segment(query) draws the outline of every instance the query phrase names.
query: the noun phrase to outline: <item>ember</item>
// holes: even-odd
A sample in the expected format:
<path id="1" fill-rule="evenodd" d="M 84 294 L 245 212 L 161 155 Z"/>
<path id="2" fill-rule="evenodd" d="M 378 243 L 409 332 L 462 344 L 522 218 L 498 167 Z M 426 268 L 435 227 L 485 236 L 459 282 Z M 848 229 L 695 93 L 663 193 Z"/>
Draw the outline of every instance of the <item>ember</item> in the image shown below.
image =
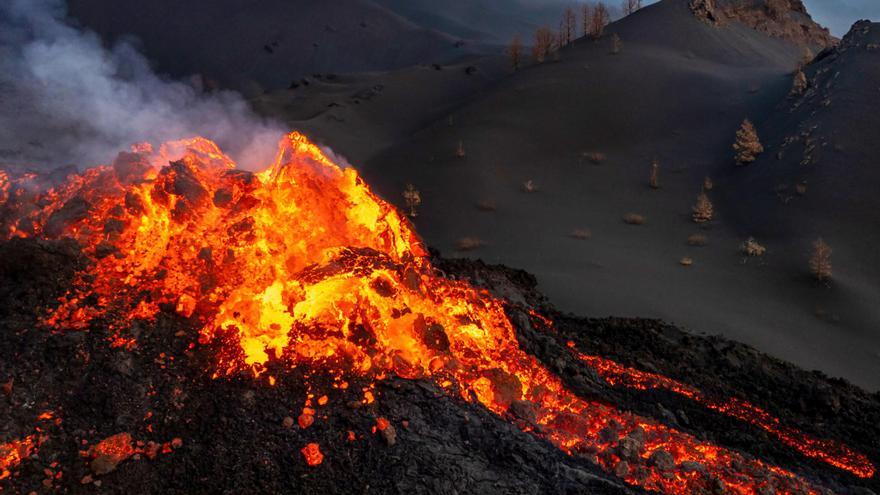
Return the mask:
<path id="1" fill-rule="evenodd" d="M 301 449 L 301 452 L 309 466 L 315 466 L 319 465 L 323 462 L 324 456 L 320 450 L 320 446 L 316 443 L 310 443 Z"/>
<path id="2" fill-rule="evenodd" d="M 668 493 L 683 494 L 709 490 L 721 480 L 732 492 L 823 493 L 797 475 L 611 406 L 578 397 L 536 359 L 521 348 L 502 301 L 465 283 L 437 275 L 418 237 L 402 214 L 373 194 L 352 168 L 341 169 L 301 134 L 291 133 L 282 141 L 274 163 L 262 173 L 243 172 L 211 142 L 200 138 L 164 144 L 156 153 L 142 146 L 112 164 L 71 176 L 66 184 L 43 193 L 20 189 L 13 180 L 2 178 L 6 210 L 16 214 L 4 216 L 0 228 L 10 236 L 72 237 L 81 243 L 93 263 L 45 323 L 55 329 L 82 329 L 99 315 L 123 331 L 133 319 L 152 319 L 161 311 L 175 312 L 200 323 L 200 343 L 221 343 L 212 375 L 219 378 L 242 372 L 263 375 L 270 361 L 286 366 L 320 369 L 337 378 L 334 387 L 345 388 L 351 376 L 380 381 L 391 373 L 406 379 L 429 378 L 448 391 L 504 417 L 512 407 L 533 412 L 535 427 L 527 427 L 568 453 L 580 453 L 632 484 Z M 311 442 L 301 452 L 310 466 L 323 461 L 319 446 Z M 305 429 L 316 420 L 310 397 L 297 421 Z M 390 446 L 396 440 L 394 428 L 383 418 L 376 423 Z M 119 438 L 117 452 L 126 453 L 131 439 Z M 364 404 L 377 400 L 369 387 L 364 389 Z"/>

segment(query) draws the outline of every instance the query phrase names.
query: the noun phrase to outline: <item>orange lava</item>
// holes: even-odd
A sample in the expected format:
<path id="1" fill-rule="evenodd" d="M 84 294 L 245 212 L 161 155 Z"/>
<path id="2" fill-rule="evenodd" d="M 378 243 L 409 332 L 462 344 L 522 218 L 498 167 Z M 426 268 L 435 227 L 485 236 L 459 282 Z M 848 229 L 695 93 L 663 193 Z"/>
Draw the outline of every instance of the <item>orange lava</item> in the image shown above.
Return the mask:
<path id="1" fill-rule="evenodd" d="M 418 236 L 399 212 L 372 193 L 353 168 L 342 169 L 298 132 L 282 139 L 275 162 L 259 174 L 240 171 L 212 142 L 199 138 L 165 144 L 155 152 L 145 146 L 120 156 L 112 166 L 97 167 L 71 177 L 65 185 L 45 193 L 23 192 L 7 178 L 5 212 L 0 229 L 10 236 L 73 237 L 93 262 L 46 323 L 54 328 L 86 328 L 97 315 L 123 329 L 131 319 L 151 319 L 164 309 L 200 323 L 200 342 L 223 342 L 213 374 L 218 377 L 249 370 L 260 376 L 269 360 L 326 371 L 342 384 L 351 376 L 380 380 L 391 374 L 407 379 L 430 378 L 449 392 L 481 404 L 501 417 L 517 416 L 521 426 L 570 453 L 581 453 L 633 485 L 673 494 L 700 493 L 724 485 L 729 493 L 825 493 L 794 474 L 603 403 L 582 399 L 564 387 L 561 380 L 520 347 L 502 301 L 461 281 L 444 278 L 435 271 Z M 301 451 L 311 466 L 323 459 L 316 443 Z M 306 428 L 315 418 L 304 411 L 299 424 Z M 369 388 L 364 388 L 364 403 L 376 400 Z"/>
<path id="2" fill-rule="evenodd" d="M 12 470 L 16 468 L 20 463 L 34 452 L 39 441 L 36 435 L 31 435 L 19 440 L 14 440 L 8 443 L 0 444 L 0 481 L 12 475 Z"/>
<path id="3" fill-rule="evenodd" d="M 310 443 L 301 449 L 301 452 L 309 466 L 315 466 L 319 465 L 323 462 L 324 456 L 320 450 L 320 446 L 316 443 Z"/>
<path id="4" fill-rule="evenodd" d="M 96 444 L 89 450 L 90 457 L 94 458 L 105 457 L 114 465 L 126 460 L 137 453 L 131 435 L 127 433 L 121 433 L 108 437 Z"/>
<path id="5" fill-rule="evenodd" d="M 662 389 L 687 397 L 710 409 L 735 418 L 758 427 L 775 436 L 787 446 L 796 450 L 806 456 L 819 460 L 863 478 L 872 478 L 875 473 L 875 467 L 867 457 L 838 442 L 831 440 L 813 438 L 790 427 L 783 426 L 778 418 L 750 403 L 734 397 L 718 400 L 708 397 L 698 389 L 664 376 L 626 367 L 602 357 L 577 354 L 580 359 L 594 369 L 611 385 L 620 385 L 639 390 Z"/>

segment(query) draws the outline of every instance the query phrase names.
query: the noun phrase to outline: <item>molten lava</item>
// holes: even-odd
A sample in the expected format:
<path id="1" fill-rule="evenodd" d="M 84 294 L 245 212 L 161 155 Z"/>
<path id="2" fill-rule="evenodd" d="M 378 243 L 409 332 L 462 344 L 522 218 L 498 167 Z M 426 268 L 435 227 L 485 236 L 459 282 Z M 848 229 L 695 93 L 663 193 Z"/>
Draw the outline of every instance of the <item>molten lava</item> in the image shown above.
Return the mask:
<path id="1" fill-rule="evenodd" d="M 173 311 L 200 324 L 200 342 L 224 342 L 214 373 L 217 377 L 249 370 L 260 376 L 270 360 L 289 366 L 305 366 L 326 371 L 341 382 L 352 376 L 380 380 L 390 374 L 410 379 L 430 378 L 443 388 L 507 418 L 514 408 L 524 427 L 567 452 L 583 454 L 630 483 L 666 493 L 697 493 L 723 484 L 730 493 L 824 493 L 794 474 L 603 403 L 582 399 L 565 388 L 561 380 L 520 347 L 502 301 L 465 283 L 437 275 L 418 237 L 400 213 L 373 194 L 353 169 L 339 168 L 301 134 L 292 133 L 282 140 L 275 162 L 259 174 L 242 171 L 211 142 L 200 138 L 165 144 L 156 152 L 144 146 L 120 155 L 112 166 L 97 167 L 71 176 L 65 184 L 42 193 L 26 185 L 35 178 L 12 179 L 0 175 L 4 214 L 0 226 L 8 236 L 70 237 L 78 241 L 93 263 L 45 322 L 54 328 L 86 328 L 97 316 L 121 329 L 134 319 L 151 319 L 161 311 Z M 324 459 L 315 443 L 301 450 L 310 466 Z M 316 418 L 305 408 L 298 422 L 305 428 Z M 364 389 L 364 402 L 374 401 L 372 391 Z"/>
<path id="2" fill-rule="evenodd" d="M 872 478 L 875 473 L 875 467 L 866 456 L 854 451 L 848 447 L 832 440 L 814 438 L 789 427 L 782 425 L 780 420 L 766 411 L 748 402 L 732 397 L 721 400 L 714 399 L 707 396 L 699 389 L 661 375 L 641 371 L 623 366 L 613 361 L 601 357 L 578 354 L 580 359 L 598 372 L 600 376 L 612 385 L 620 385 L 639 390 L 662 389 L 684 396 L 710 409 L 756 426 L 775 436 L 786 445 L 809 457 L 814 458 L 863 478 Z"/>

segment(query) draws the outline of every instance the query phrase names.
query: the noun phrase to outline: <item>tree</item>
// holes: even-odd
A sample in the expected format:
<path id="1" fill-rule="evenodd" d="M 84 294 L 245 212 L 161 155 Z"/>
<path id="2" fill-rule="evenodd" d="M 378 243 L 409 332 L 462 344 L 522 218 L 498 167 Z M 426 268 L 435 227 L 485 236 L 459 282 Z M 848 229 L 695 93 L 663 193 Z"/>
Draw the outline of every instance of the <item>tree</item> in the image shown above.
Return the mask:
<path id="1" fill-rule="evenodd" d="M 559 46 L 566 46 L 574 41 L 576 34 L 576 16 L 575 12 L 571 7 L 567 7 L 564 11 L 560 24 L 559 41 Z"/>
<path id="2" fill-rule="evenodd" d="M 600 2 L 593 8 L 590 26 L 590 35 L 593 39 L 597 39 L 601 38 L 605 28 L 610 21 L 610 16 L 607 8 L 603 2 Z"/>
<path id="3" fill-rule="evenodd" d="M 549 57 L 551 56 L 556 49 L 557 38 L 551 29 L 546 27 L 539 27 L 535 33 L 535 42 L 533 48 L 533 56 L 535 60 L 540 63 L 545 61 Z"/>
<path id="4" fill-rule="evenodd" d="M 824 242 L 823 238 L 818 238 L 813 244 L 813 252 L 809 262 L 810 269 L 814 277 L 818 280 L 824 282 L 832 279 L 832 267 L 831 260 L 832 250 L 828 244 Z"/>
<path id="5" fill-rule="evenodd" d="M 518 70 L 521 66 L 522 53 L 523 47 L 520 35 L 516 34 L 512 39 L 507 49 L 507 53 L 510 58 L 511 63 L 514 70 Z"/>
<path id="6" fill-rule="evenodd" d="M 624 16 L 627 16 L 633 13 L 642 8 L 642 0 L 623 0 L 621 7 Z"/>
<path id="7" fill-rule="evenodd" d="M 732 148 L 736 151 L 735 158 L 738 165 L 745 165 L 754 162 L 759 154 L 763 152 L 764 148 L 760 142 L 757 132 L 753 124 L 747 119 L 745 119 L 736 134 L 736 140 Z"/>
<path id="8" fill-rule="evenodd" d="M 656 159 L 652 161 L 651 170 L 649 184 L 652 189 L 660 189 L 659 180 L 659 164 Z"/>
<path id="9" fill-rule="evenodd" d="M 590 33 L 590 27 L 592 20 L 592 6 L 588 3 L 584 3 L 581 8 L 582 35 L 582 36 L 587 37 Z"/>
<path id="10" fill-rule="evenodd" d="M 413 184 L 407 184 L 407 185 L 403 193 L 404 198 L 409 211 L 408 215 L 411 217 L 416 217 L 417 213 L 416 208 L 421 204 L 421 200 L 420 193 Z"/>
<path id="11" fill-rule="evenodd" d="M 621 39 L 617 33 L 613 33 L 612 38 L 612 49 L 611 53 L 614 54 L 619 54 L 622 48 L 622 43 Z"/>
<path id="12" fill-rule="evenodd" d="M 805 74 L 802 69 L 798 69 L 794 77 L 792 87 L 790 94 L 793 96 L 799 96 L 803 94 L 806 90 L 808 86 L 808 81 Z"/>
<path id="13" fill-rule="evenodd" d="M 712 204 L 705 192 L 701 192 L 697 197 L 697 201 L 693 209 L 693 214 L 692 218 L 695 223 L 705 223 L 711 221 L 714 215 L 714 209 Z"/>

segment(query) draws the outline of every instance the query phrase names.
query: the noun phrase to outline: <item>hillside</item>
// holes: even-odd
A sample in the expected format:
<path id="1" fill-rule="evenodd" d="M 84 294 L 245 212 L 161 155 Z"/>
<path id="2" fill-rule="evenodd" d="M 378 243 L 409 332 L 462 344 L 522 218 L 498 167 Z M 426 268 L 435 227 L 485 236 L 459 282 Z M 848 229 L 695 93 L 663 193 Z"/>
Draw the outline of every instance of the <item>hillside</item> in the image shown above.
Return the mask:
<path id="1" fill-rule="evenodd" d="M 402 203 L 401 192 L 411 182 L 420 190 L 423 202 L 416 222 L 423 235 L 442 252 L 523 267 L 536 274 L 543 290 L 564 309 L 591 315 L 641 315 L 667 319 L 697 331 L 725 334 L 807 367 L 850 378 L 863 386 L 880 387 L 876 343 L 867 337 L 850 341 L 838 337 L 858 335 L 859 321 L 839 323 L 809 284 L 804 254 L 770 244 L 770 255 L 751 260 L 740 253 L 740 245 L 750 233 L 728 223 L 729 208 L 717 208 L 714 222 L 702 227 L 691 221 L 691 210 L 705 177 L 716 179 L 710 198 L 717 201 L 726 189 L 725 176 L 732 166 L 730 145 L 742 119 L 764 120 L 785 97 L 791 87 L 791 73 L 803 55 L 803 47 L 762 33 L 740 22 L 706 23 L 693 14 L 687 1 L 666 0 L 611 25 L 600 41 L 582 39 L 561 51 L 560 60 L 530 67 L 489 87 L 456 110 L 413 133 L 408 140 L 369 160 L 363 174 L 388 198 Z M 661 190 L 648 188 L 651 161 L 659 160 Z M 626 225 L 621 218 L 629 212 L 646 216 L 645 226 Z M 700 232 L 708 239 L 705 247 L 688 246 L 687 238 Z M 622 52 L 612 55 L 611 32 L 622 38 Z M 692 257 L 694 266 L 681 267 L 680 259 Z M 460 141 L 467 156 L 455 156 Z"/>
<path id="2" fill-rule="evenodd" d="M 316 73 L 334 73 L 392 69 L 452 59 L 469 51 L 467 46 L 456 46 L 457 38 L 417 25 L 367 0 L 343 0 L 331 3 L 302 0 L 237 1 L 233 0 L 182 2 L 163 0 L 144 2 L 129 0 L 106 2 L 91 0 L 68 0 L 69 14 L 110 41 L 135 36 L 148 58 L 154 61 L 160 71 L 180 78 L 199 73 L 211 84 L 240 89 L 249 94 L 259 94 L 264 89 L 287 88 L 291 82 Z"/>

